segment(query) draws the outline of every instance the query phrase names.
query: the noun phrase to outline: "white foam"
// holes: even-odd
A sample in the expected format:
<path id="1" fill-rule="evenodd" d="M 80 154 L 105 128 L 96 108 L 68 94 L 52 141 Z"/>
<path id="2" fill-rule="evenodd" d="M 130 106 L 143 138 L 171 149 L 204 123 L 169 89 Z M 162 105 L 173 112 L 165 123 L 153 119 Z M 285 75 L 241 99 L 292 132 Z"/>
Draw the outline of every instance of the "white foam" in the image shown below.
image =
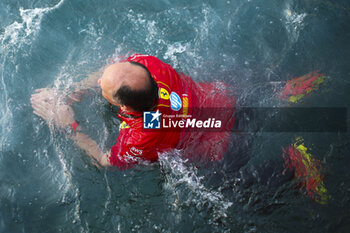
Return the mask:
<path id="1" fill-rule="evenodd" d="M 16 45 L 23 43 L 30 43 L 30 39 L 33 34 L 35 36 L 40 29 L 41 22 L 44 15 L 58 8 L 63 4 L 64 0 L 61 0 L 59 3 L 52 7 L 43 8 L 25 9 L 21 8 L 19 9 L 22 22 L 18 22 L 16 21 L 4 28 L 4 34 L 0 38 L 1 44 L 6 47 Z"/>
<path id="2" fill-rule="evenodd" d="M 4 70 L 5 65 L 9 63 L 14 63 L 13 55 L 23 51 L 23 45 L 30 45 L 34 40 L 39 31 L 42 20 L 45 15 L 60 7 L 64 0 L 62 0 L 53 7 L 29 9 L 19 9 L 19 13 L 21 17 L 21 21 L 16 21 L 4 28 L 4 33 L 0 37 L 0 55 L 1 53 L 0 68 L 1 72 L 0 81 L 0 123 L 1 127 L 0 144 L 0 151 L 10 143 L 7 142 L 13 126 L 13 114 L 9 105 L 11 100 L 8 92 L 8 88 L 6 85 L 5 78 L 14 78 L 17 72 L 14 69 L 12 73 L 5 73 Z M 76 189 L 72 183 L 70 171 L 64 158 L 63 157 L 62 151 L 58 145 L 56 145 L 56 151 L 62 168 L 57 168 L 48 157 L 48 153 L 46 147 L 41 151 L 34 151 L 35 156 L 40 156 L 42 157 L 38 160 L 46 163 L 53 175 L 50 177 L 58 184 L 59 194 L 62 195 L 62 202 L 65 202 L 67 198 Z M 43 125 L 34 125 L 35 132 L 38 134 Z M 55 140 L 54 135 L 51 135 L 51 139 Z"/>
<path id="3" fill-rule="evenodd" d="M 8 95 L 4 81 L 3 74 L 2 77 L 0 81 L 0 86 L 1 84 L 0 91 L 2 88 L 2 93 L 0 104 L 0 123 L 1 127 L 0 146 L 0 151 L 3 151 L 3 147 L 5 147 L 6 141 L 7 136 L 10 134 L 12 126 L 12 113 L 9 107 L 9 104 Z"/>
<path id="4" fill-rule="evenodd" d="M 167 51 L 165 52 L 164 57 L 165 59 L 169 59 L 173 62 L 170 64 L 172 64 L 174 68 L 178 68 L 179 64 L 176 54 L 179 54 L 184 53 L 184 52 L 189 50 L 190 46 L 190 44 L 189 43 L 183 44 L 180 42 L 175 42 L 175 43 L 170 45 L 167 47 Z"/>
<path id="5" fill-rule="evenodd" d="M 180 151 L 175 151 L 171 153 L 163 153 L 160 157 L 160 164 L 167 170 L 169 170 L 166 175 L 167 175 L 167 185 L 170 190 L 173 190 L 173 194 L 175 198 L 173 205 L 177 209 L 179 200 L 178 200 L 176 188 L 180 185 L 184 185 L 192 193 L 187 197 L 191 197 L 187 202 L 195 205 L 197 209 L 201 209 L 206 203 L 212 206 L 213 213 L 209 213 L 215 218 L 222 217 L 227 217 L 226 213 L 228 208 L 232 205 L 232 202 L 226 200 L 222 193 L 218 191 L 208 189 L 203 183 L 204 177 L 198 175 L 198 171 L 195 167 L 188 164 L 186 160 L 182 159 L 181 156 Z"/>
<path id="6" fill-rule="evenodd" d="M 0 65 L 1 74 L 0 79 L 1 100 L 0 105 L 0 118 L 1 130 L 0 147 L 0 151 L 3 150 L 7 138 L 11 131 L 12 125 L 12 113 L 9 106 L 9 102 L 10 100 L 8 94 L 7 87 L 4 80 L 6 75 L 6 78 L 13 78 L 15 75 L 15 73 L 10 74 L 5 74 L 4 69 L 5 64 L 7 59 L 13 60 L 13 57 L 8 57 L 17 53 L 23 44 L 31 44 L 33 36 L 37 34 L 40 29 L 41 22 L 44 15 L 60 7 L 65 0 L 62 0 L 54 6 L 45 8 L 26 9 L 20 8 L 19 11 L 22 21 L 21 23 L 16 21 L 4 28 L 4 33 L 0 35 L 0 52 L 1 56 Z"/>
<path id="7" fill-rule="evenodd" d="M 304 22 L 304 18 L 308 15 L 305 13 L 297 14 L 297 13 L 291 10 L 289 5 L 287 5 L 286 10 L 285 8 L 284 14 L 286 22 L 285 26 L 288 33 L 289 39 L 290 37 L 290 42 L 293 43 L 297 42 L 299 36 L 299 32 L 303 29 L 304 25 L 303 20 Z"/>

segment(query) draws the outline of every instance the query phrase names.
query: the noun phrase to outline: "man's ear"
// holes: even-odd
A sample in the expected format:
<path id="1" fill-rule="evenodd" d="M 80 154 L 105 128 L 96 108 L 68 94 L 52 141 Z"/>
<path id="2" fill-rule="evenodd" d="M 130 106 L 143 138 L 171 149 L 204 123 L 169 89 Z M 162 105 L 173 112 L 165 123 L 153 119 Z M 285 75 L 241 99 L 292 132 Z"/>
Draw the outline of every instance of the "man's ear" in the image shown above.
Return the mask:
<path id="1" fill-rule="evenodd" d="M 135 111 L 130 107 L 125 105 L 121 105 L 120 108 L 121 110 L 126 112 L 130 112 Z"/>

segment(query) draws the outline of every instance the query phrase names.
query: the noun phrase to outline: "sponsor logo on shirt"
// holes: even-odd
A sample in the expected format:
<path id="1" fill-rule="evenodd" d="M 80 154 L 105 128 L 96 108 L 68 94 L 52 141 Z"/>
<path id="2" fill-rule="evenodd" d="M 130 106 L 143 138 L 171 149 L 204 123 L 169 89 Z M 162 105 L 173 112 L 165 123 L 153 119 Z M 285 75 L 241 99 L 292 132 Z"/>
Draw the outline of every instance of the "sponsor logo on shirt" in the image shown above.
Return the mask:
<path id="1" fill-rule="evenodd" d="M 140 158 L 130 155 L 127 151 L 124 155 L 118 156 L 120 160 L 124 161 L 123 160 L 126 162 L 129 163 L 137 162 L 139 159 Z"/>
<path id="2" fill-rule="evenodd" d="M 137 148 L 133 146 L 133 147 L 130 148 L 130 152 L 134 154 L 135 155 L 142 155 L 143 151 L 144 150 L 138 149 Z"/>
<path id="3" fill-rule="evenodd" d="M 170 97 L 170 96 L 167 90 L 163 88 L 160 88 L 159 91 L 159 97 L 162 99 L 168 100 Z"/>
<path id="4" fill-rule="evenodd" d="M 120 124 L 120 127 L 118 128 L 122 129 L 126 129 L 131 127 L 124 121 Z"/>
<path id="5" fill-rule="evenodd" d="M 171 108 L 171 109 L 175 111 L 179 111 L 180 110 L 182 106 L 182 102 L 180 96 L 175 92 L 171 92 L 170 96 Z"/>
<path id="6" fill-rule="evenodd" d="M 182 98 L 183 106 L 183 115 L 187 115 L 188 113 L 188 108 L 189 104 L 188 97 L 184 97 Z"/>

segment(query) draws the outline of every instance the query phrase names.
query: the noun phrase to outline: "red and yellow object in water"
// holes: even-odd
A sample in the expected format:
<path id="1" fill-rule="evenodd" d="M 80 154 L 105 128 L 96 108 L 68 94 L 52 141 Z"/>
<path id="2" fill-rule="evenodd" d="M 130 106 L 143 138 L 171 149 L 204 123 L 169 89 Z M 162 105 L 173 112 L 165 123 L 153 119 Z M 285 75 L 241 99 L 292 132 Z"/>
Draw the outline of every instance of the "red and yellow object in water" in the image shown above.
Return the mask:
<path id="1" fill-rule="evenodd" d="M 284 100 L 288 100 L 290 102 L 295 103 L 299 102 L 302 98 L 308 95 L 312 92 L 319 89 L 321 84 L 325 82 L 327 78 L 328 77 L 324 74 L 319 73 L 319 71 L 314 71 L 307 74 L 287 81 L 286 85 L 283 88 L 279 93 L 279 98 Z"/>
<path id="2" fill-rule="evenodd" d="M 305 190 L 307 195 L 312 199 L 321 204 L 326 204 L 330 197 L 325 186 L 323 181 L 324 177 L 322 173 L 322 169 L 320 161 L 315 158 L 308 152 L 308 148 L 304 145 L 304 141 L 302 137 L 297 137 L 295 143 L 289 146 L 285 149 L 283 149 L 283 156 L 285 160 L 285 164 L 288 169 L 294 170 L 294 174 L 297 179 L 301 182 L 301 191 Z"/>

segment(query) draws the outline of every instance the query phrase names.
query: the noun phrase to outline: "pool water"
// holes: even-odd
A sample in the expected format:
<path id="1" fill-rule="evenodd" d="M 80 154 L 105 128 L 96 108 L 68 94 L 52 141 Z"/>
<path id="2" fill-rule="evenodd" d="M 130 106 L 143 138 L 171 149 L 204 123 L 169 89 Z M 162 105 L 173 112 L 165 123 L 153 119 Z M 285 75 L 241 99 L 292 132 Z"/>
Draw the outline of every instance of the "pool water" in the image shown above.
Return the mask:
<path id="1" fill-rule="evenodd" d="M 36 88 L 51 87 L 63 90 L 114 60 L 135 52 L 153 55 L 170 64 L 176 69 L 189 75 L 197 82 L 221 80 L 229 84 L 236 95 L 238 106 L 263 107 L 349 107 L 350 43 L 350 3 L 344 0 L 333 1 L 265 0 L 186 1 L 150 0 L 145 1 L 105 0 L 23 0 L 19 1 L 2 0 L 0 6 L 0 232 L 350 232 L 350 179 L 349 164 L 350 140 L 348 132 L 249 132 L 235 133 L 225 157 L 220 162 L 196 163 L 185 159 L 182 150 L 161 154 L 159 163 L 148 166 L 139 166 L 125 171 L 97 168 L 86 154 L 67 140 L 62 132 L 48 127 L 44 121 L 33 114 L 29 98 Z M 118 135 L 119 121 L 97 89 L 86 94 L 82 102 L 74 105 L 75 113 L 85 131 L 106 150 L 113 145 Z M 297 137 L 303 137 L 305 147 L 314 159 L 320 162 L 322 181 L 329 197 L 325 203 L 320 203 L 305 193 L 300 183 L 286 167 L 282 150 L 295 142 Z M 308 73 L 317 69 L 329 77 L 327 83 L 297 104 L 288 104 L 277 99 L 271 83 L 284 83 L 288 80 Z"/>

